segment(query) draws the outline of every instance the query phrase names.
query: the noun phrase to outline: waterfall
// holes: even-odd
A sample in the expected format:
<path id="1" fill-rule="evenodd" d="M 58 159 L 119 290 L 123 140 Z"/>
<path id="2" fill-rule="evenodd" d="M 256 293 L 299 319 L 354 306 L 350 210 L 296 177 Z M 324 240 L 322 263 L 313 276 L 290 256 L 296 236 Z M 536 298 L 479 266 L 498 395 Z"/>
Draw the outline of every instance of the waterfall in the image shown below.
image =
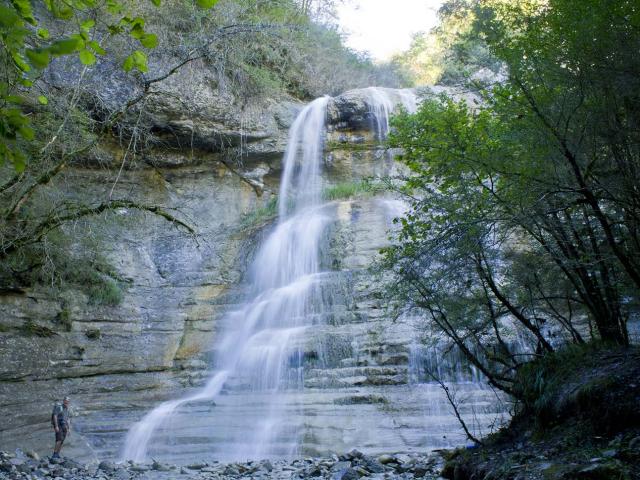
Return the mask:
<path id="1" fill-rule="evenodd" d="M 230 312 L 223 322 L 227 328 L 220 343 L 216 360 L 217 370 L 203 389 L 192 395 L 163 403 L 148 414 L 129 430 L 125 442 L 123 458 L 140 462 L 146 460 L 149 445 L 155 432 L 166 423 L 179 407 L 194 402 L 214 399 L 231 378 L 245 382 L 255 391 L 274 393 L 285 388 L 300 388 L 300 355 L 292 351 L 296 338 L 302 334 L 312 318 L 316 303 L 311 300 L 320 277 L 318 257 L 320 237 L 330 220 L 319 203 L 321 197 L 320 170 L 327 98 L 320 98 L 308 105 L 298 116 L 291 128 L 284 161 L 284 169 L 279 201 L 279 223 L 261 247 L 251 268 L 251 299 L 238 311 Z M 280 413 L 273 404 L 269 415 L 251 432 L 245 432 L 250 438 L 244 444 L 243 450 L 237 452 L 238 458 L 249 458 L 277 453 L 283 455 L 295 453 L 295 443 L 277 452 L 267 451 L 277 433 Z M 298 359 L 298 365 L 291 365 L 291 358 Z"/>
<path id="2" fill-rule="evenodd" d="M 153 456 L 171 455 L 184 444 L 191 459 L 198 454 L 225 460 L 291 457 L 300 454 L 299 448 L 303 441 L 324 453 L 350 442 L 368 442 L 368 431 L 378 444 L 387 444 L 392 448 L 401 443 L 421 446 L 425 441 L 434 448 L 441 445 L 440 429 L 425 436 L 423 427 L 410 429 L 408 439 L 396 436 L 387 419 L 379 426 L 378 419 L 391 415 L 376 402 L 364 409 L 362 418 L 350 418 L 349 398 L 339 391 L 330 391 L 333 381 L 320 364 L 315 372 L 304 372 L 305 353 L 310 351 L 305 343 L 312 332 L 326 332 L 329 327 L 322 320 L 334 303 L 335 289 L 329 288 L 339 272 L 323 271 L 320 259 L 329 226 L 337 220 L 337 204 L 322 201 L 322 173 L 328 97 L 315 100 L 301 111 L 290 128 L 288 144 L 284 156 L 278 208 L 278 220 L 259 248 L 249 270 L 246 299 L 238 309 L 226 313 L 221 321 L 220 335 L 214 349 L 213 372 L 205 386 L 192 394 L 160 404 L 129 429 L 121 458 L 141 462 Z M 376 139 L 384 139 L 389 131 L 389 116 L 398 104 L 413 112 L 416 107 L 416 99 L 412 92 L 369 87 L 355 94 L 365 96 Z M 348 378 L 358 378 L 361 361 L 365 365 L 366 336 L 343 338 L 343 345 L 354 356 L 340 368 Z M 424 351 L 412 344 L 407 367 L 409 383 L 420 383 Z M 315 405 L 333 405 L 325 408 L 333 414 L 328 423 L 313 416 L 305 384 L 308 379 L 310 385 L 329 385 L 316 388 Z M 423 403 L 422 393 L 434 398 L 438 391 L 420 386 L 397 394 L 415 396 L 415 404 Z M 391 219 L 406 207 L 396 200 L 386 198 L 384 205 Z M 310 352 L 322 363 L 323 353 L 319 347 L 317 352 Z M 442 416 L 437 409 L 429 418 Z"/>

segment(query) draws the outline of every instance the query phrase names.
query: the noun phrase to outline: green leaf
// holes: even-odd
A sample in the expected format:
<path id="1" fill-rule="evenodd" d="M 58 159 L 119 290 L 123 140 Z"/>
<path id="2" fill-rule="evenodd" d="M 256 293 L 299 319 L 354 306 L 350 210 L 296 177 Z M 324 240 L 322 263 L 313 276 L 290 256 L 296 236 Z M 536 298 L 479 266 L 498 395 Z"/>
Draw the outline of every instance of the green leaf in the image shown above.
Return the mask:
<path id="1" fill-rule="evenodd" d="M 120 14 L 124 8 L 121 2 L 114 0 L 107 0 L 107 9 L 108 13 L 115 14 Z"/>
<path id="2" fill-rule="evenodd" d="M 109 25 L 108 28 L 108 30 L 111 35 L 115 35 L 120 34 L 123 30 L 121 26 L 119 25 Z"/>
<path id="3" fill-rule="evenodd" d="M 0 26 L 8 29 L 13 28 L 24 25 L 23 21 L 20 18 L 16 13 L 14 9 L 0 5 Z"/>
<path id="4" fill-rule="evenodd" d="M 12 58 L 14 61 L 17 67 L 24 72 L 29 72 L 32 68 L 25 62 L 23 57 L 17 52 L 13 52 L 12 54 Z"/>
<path id="5" fill-rule="evenodd" d="M 18 129 L 18 131 L 21 135 L 24 138 L 29 141 L 31 141 L 35 138 L 35 134 L 34 130 L 30 127 L 26 125 L 24 125 Z"/>
<path id="6" fill-rule="evenodd" d="M 157 7 L 161 5 L 161 0 L 151 0 L 153 4 Z"/>
<path id="7" fill-rule="evenodd" d="M 42 29 L 42 28 L 37 30 L 37 34 L 40 38 L 44 39 L 48 39 L 50 35 L 48 30 L 46 29 Z"/>
<path id="8" fill-rule="evenodd" d="M 12 159 L 14 167 L 17 173 L 21 173 L 25 170 L 26 164 L 26 158 L 21 152 L 17 151 L 13 153 L 13 157 Z"/>
<path id="9" fill-rule="evenodd" d="M 75 52 L 79 50 L 82 46 L 77 38 L 69 38 L 54 42 L 49 48 L 49 51 L 54 55 L 67 55 Z"/>
<path id="10" fill-rule="evenodd" d="M 145 34 L 144 27 L 140 24 L 136 24 L 130 29 L 130 34 L 133 38 L 137 39 L 141 39 Z"/>
<path id="11" fill-rule="evenodd" d="M 89 50 L 86 49 L 79 52 L 79 57 L 81 62 L 85 65 L 92 65 L 96 63 L 96 58 L 94 54 Z"/>
<path id="12" fill-rule="evenodd" d="M 25 103 L 25 98 L 21 96 L 15 95 L 6 95 L 8 96 L 3 96 L 2 99 L 8 103 L 21 104 Z"/>
<path id="13" fill-rule="evenodd" d="M 150 48 L 150 49 L 155 48 L 158 46 L 158 39 L 156 35 L 154 34 L 144 34 L 139 40 L 143 47 Z"/>
<path id="14" fill-rule="evenodd" d="M 12 4 L 22 18 L 29 23 L 33 25 L 38 24 L 34 17 L 33 14 L 31 3 L 29 0 L 12 0 Z"/>
<path id="15" fill-rule="evenodd" d="M 133 55 L 129 55 L 125 60 L 123 64 L 123 70 L 126 72 L 128 72 L 132 70 L 134 66 L 134 62 Z"/>
<path id="16" fill-rule="evenodd" d="M 48 104 L 48 100 L 46 96 L 42 95 L 41 94 L 38 98 L 39 103 L 43 105 L 47 105 Z"/>
<path id="17" fill-rule="evenodd" d="M 197 0 L 197 3 L 199 7 L 206 9 L 212 8 L 217 2 L 219 0 Z"/>
<path id="18" fill-rule="evenodd" d="M 127 57 L 123 63 L 123 67 L 124 71 L 128 72 L 135 68 L 141 72 L 146 72 L 148 69 L 147 60 L 147 56 L 142 51 L 136 50 Z"/>
<path id="19" fill-rule="evenodd" d="M 30 62 L 35 68 L 42 69 L 46 68 L 50 62 L 50 56 L 49 51 L 42 49 L 27 49 L 25 53 Z"/>
<path id="20" fill-rule="evenodd" d="M 85 21 L 80 24 L 81 29 L 85 31 L 88 31 L 95 26 L 95 21 L 92 19 L 90 19 Z"/>
<path id="21" fill-rule="evenodd" d="M 147 72 L 148 70 L 147 57 L 145 53 L 141 51 L 137 50 L 133 52 L 134 60 L 135 60 L 136 68 L 141 72 Z"/>
<path id="22" fill-rule="evenodd" d="M 92 40 L 88 42 L 88 46 L 93 49 L 94 52 L 99 55 L 105 55 L 107 51 L 103 49 L 97 41 Z"/>
<path id="23" fill-rule="evenodd" d="M 73 9 L 68 5 L 63 2 L 56 1 L 54 2 L 50 2 L 51 6 L 51 10 L 54 15 L 55 16 L 60 19 L 67 20 L 71 19 L 73 16 Z"/>

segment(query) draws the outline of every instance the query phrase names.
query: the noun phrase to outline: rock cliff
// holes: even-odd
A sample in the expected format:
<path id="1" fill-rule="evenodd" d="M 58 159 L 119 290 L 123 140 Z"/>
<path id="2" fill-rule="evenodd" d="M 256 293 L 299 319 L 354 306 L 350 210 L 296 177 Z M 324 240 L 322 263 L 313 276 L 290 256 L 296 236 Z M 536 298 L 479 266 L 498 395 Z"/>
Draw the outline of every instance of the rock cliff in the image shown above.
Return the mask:
<path id="1" fill-rule="evenodd" d="M 124 292 L 117 306 L 95 304 L 83 291 L 42 287 L 0 293 L 0 313 L 3 319 L 0 335 L 0 404 L 5 420 L 0 428 L 0 450 L 31 449 L 47 454 L 52 438 L 48 421 L 53 400 L 71 394 L 77 415 L 67 454 L 83 461 L 117 458 L 126 429 L 154 405 L 204 383 L 221 316 L 243 300 L 243 276 L 257 244 L 272 223 L 287 130 L 301 104 L 290 99 L 268 100 L 243 110 L 207 86 L 206 73 L 186 70 L 162 85 L 145 106 L 145 119 L 156 143 L 133 165 L 126 165 L 118 179 L 104 165 L 118 166 L 123 153 L 117 145 L 103 145 L 81 164 L 71 168 L 57 186 L 73 198 L 123 197 L 177 211 L 198 233 L 193 237 L 160 219 L 125 209 L 67 228 L 66 234 L 90 231 L 91 245 L 79 239 L 72 248 L 99 251 L 115 271 Z M 321 453 L 358 447 L 370 453 L 441 447 L 463 440 L 438 388 L 411 376 L 419 339 L 410 321 L 395 321 L 372 284 L 367 268 L 387 241 L 391 220 L 402 208 L 396 198 L 382 193 L 337 198 L 333 203 L 337 220 L 331 227 L 322 263 L 330 275 L 335 301 L 324 320 L 305 341 L 305 390 L 290 418 L 305 425 L 302 452 Z M 366 93 L 357 90 L 331 100 L 328 112 L 329 130 L 324 170 L 327 188 L 393 172 L 398 168 L 388 153 L 376 143 L 376 123 Z M 225 438 L 215 438 L 216 419 L 243 399 L 232 391 L 215 405 L 194 407 L 171 449 L 156 452 L 179 460 L 206 455 Z M 485 423 L 497 410 L 492 393 L 468 382 L 459 388 L 475 400 L 464 407 Z M 264 412 L 246 405 L 244 420 L 248 424 Z M 54 334 L 42 337 L 24 324 L 43 326 Z"/>

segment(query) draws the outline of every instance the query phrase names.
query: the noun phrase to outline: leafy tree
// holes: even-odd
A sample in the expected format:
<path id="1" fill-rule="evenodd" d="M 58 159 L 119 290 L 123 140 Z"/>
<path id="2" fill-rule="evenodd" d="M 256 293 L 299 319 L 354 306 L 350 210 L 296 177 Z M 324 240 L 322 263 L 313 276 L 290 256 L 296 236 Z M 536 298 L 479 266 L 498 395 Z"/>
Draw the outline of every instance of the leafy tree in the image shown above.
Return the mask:
<path id="1" fill-rule="evenodd" d="M 450 85 L 467 83 L 473 74 L 484 69 L 497 73 L 502 65 L 491 53 L 484 39 L 476 34 L 473 29 L 475 14 L 472 0 L 449 0 L 444 2 L 438 12 L 439 21 L 437 26 L 427 33 L 419 33 L 415 34 L 408 50 L 396 56 L 394 61 L 408 69 L 412 76 L 415 84 L 421 85 L 446 84 Z"/>
<path id="2" fill-rule="evenodd" d="M 401 296 L 426 315 L 435 331 L 451 339 L 496 386 L 512 393 L 513 372 L 527 359 L 550 352 L 565 342 L 581 343 L 592 336 L 619 344 L 628 344 L 626 322 L 638 304 L 640 257 L 637 175 L 640 162 L 638 137 L 640 69 L 637 53 L 640 43 L 640 10 L 635 2 L 552 0 L 545 2 L 477 1 L 473 31 L 508 69 L 506 82 L 482 90 L 479 106 L 437 97 L 426 100 L 416 115 L 404 115 L 396 119 L 391 145 L 405 150 L 401 158 L 413 172 L 404 185 L 411 198 L 411 212 L 400 220 L 402 226 L 394 246 L 385 252 L 386 266 L 395 272 Z M 513 340 L 524 335 L 529 347 L 515 346 Z"/>
<path id="3" fill-rule="evenodd" d="M 99 35 L 99 31 L 107 31 L 110 36 L 126 34 L 137 40 L 139 46 L 146 49 L 155 48 L 158 43 L 157 35 L 145 31 L 145 18 L 127 13 L 127 2 L 115 0 L 45 0 L 33 2 L 29 0 L 3 0 L 0 4 L 0 35 L 2 51 L 0 59 L 7 73 L 0 83 L 0 162 L 10 161 L 18 172 L 24 171 L 27 158 L 19 143 L 33 140 L 36 133 L 30 125 L 29 117 L 23 112 L 22 105 L 28 102 L 28 95 L 41 73 L 55 57 L 76 55 L 82 64 L 90 66 L 96 63 L 96 57 L 107 54 L 109 39 Z M 141 72 L 147 72 L 147 56 L 143 50 L 135 49 L 125 59 L 122 65 L 123 71 L 137 70 Z M 52 17 L 63 25 L 56 35 L 43 25 L 42 16 Z M 201 8 L 211 8 L 218 0 L 195 0 Z M 38 103 L 48 104 L 47 96 L 38 95 Z M 161 0 L 151 0 L 152 5 L 159 6 Z M 75 33 L 68 33 L 68 27 Z"/>

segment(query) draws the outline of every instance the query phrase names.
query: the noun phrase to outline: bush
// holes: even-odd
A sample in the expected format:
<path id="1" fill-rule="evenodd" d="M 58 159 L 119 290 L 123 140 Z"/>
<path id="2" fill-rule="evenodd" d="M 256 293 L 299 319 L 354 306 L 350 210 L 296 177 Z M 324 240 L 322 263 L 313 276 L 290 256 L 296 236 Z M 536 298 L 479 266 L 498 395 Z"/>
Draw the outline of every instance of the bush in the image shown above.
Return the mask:
<path id="1" fill-rule="evenodd" d="M 373 183 L 369 180 L 359 180 L 361 181 L 349 182 L 343 182 L 326 188 L 323 193 L 323 198 L 329 201 L 345 199 L 349 199 L 358 196 L 365 196 L 374 195 L 387 189 L 384 185 Z"/>
<path id="2" fill-rule="evenodd" d="M 255 228 L 263 225 L 273 220 L 277 217 L 278 209 L 278 198 L 273 195 L 265 205 L 254 210 L 244 215 L 241 220 L 240 227 L 241 230 L 245 230 Z"/>
<path id="3" fill-rule="evenodd" d="M 89 339 L 92 340 L 96 340 L 100 338 L 101 336 L 101 330 L 99 329 L 90 329 L 85 332 L 85 336 Z"/>
<path id="4" fill-rule="evenodd" d="M 31 320 L 27 320 L 20 329 L 24 334 L 29 335 L 33 335 L 41 337 L 51 337 L 57 335 L 54 331 L 47 327 L 38 324 Z"/>
<path id="5" fill-rule="evenodd" d="M 56 318 L 56 323 L 58 323 L 64 330 L 68 332 L 72 330 L 72 322 L 70 316 L 70 310 L 65 306 L 58 314 Z"/>
<path id="6" fill-rule="evenodd" d="M 115 306 L 120 304 L 123 299 L 123 293 L 117 282 L 110 278 L 96 277 L 97 279 L 96 283 L 88 286 L 85 290 L 89 298 L 89 302 L 96 305 Z"/>

